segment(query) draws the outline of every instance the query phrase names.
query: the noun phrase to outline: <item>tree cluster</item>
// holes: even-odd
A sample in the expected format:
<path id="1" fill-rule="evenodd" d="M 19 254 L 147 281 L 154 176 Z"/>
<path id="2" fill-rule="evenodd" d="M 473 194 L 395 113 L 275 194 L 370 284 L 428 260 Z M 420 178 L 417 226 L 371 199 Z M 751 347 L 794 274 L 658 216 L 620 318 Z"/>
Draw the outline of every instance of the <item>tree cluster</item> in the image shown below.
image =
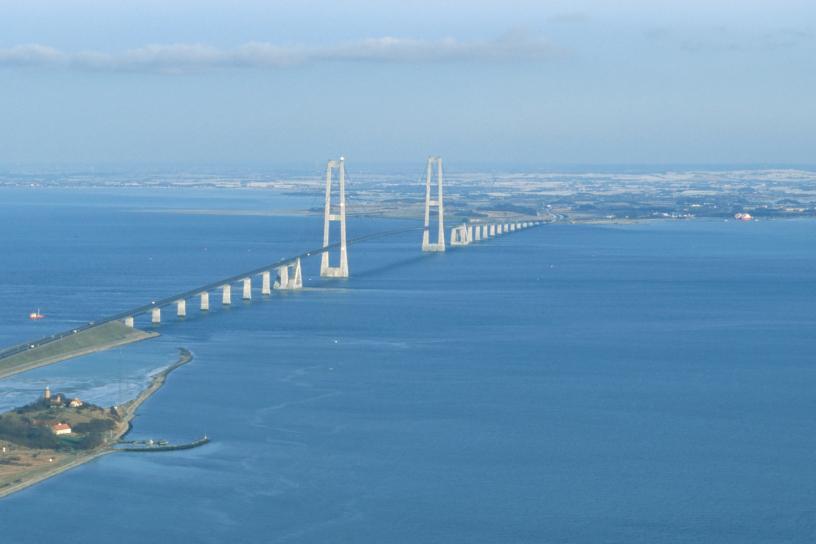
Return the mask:
<path id="1" fill-rule="evenodd" d="M 58 439 L 49 428 L 41 426 L 34 425 L 32 421 L 27 418 L 14 417 L 8 414 L 0 415 L 0 439 L 15 443 L 28 448 L 51 449 L 58 449 L 60 444 Z"/>

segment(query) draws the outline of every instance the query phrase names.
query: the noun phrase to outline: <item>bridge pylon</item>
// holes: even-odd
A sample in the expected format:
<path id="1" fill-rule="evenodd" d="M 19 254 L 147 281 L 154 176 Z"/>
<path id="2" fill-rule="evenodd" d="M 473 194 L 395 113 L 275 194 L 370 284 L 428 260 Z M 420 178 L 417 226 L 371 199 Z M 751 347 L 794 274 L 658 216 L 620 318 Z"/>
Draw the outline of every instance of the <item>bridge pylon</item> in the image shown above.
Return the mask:
<path id="1" fill-rule="evenodd" d="M 337 160 L 329 160 L 327 164 L 324 218 L 324 226 L 323 251 L 321 259 L 320 277 L 345 278 L 349 276 L 347 255 L 346 232 L 345 189 L 345 177 L 344 156 Z M 340 222 L 340 253 L 338 266 L 330 266 L 329 261 L 330 222 Z M 339 214 L 332 213 L 332 181 L 334 169 L 338 171 L 339 195 Z"/>
<path id="2" fill-rule="evenodd" d="M 443 187 L 442 158 L 432 156 L 427 159 L 424 225 L 422 244 L 422 252 L 445 252 L 445 246 Z M 430 242 L 430 212 L 432 207 L 436 207 L 438 220 L 437 240 L 434 244 Z M 436 167 L 437 187 L 436 199 L 432 199 L 432 189 L 431 189 L 434 167 Z"/>

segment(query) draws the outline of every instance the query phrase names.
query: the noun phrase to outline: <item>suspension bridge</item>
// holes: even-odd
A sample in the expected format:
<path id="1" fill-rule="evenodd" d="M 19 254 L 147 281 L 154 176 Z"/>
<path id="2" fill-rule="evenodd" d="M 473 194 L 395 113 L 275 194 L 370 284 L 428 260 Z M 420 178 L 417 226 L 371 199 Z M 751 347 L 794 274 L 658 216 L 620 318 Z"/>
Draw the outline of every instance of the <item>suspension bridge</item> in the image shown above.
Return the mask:
<path id="1" fill-rule="evenodd" d="M 320 255 L 320 278 L 349 278 L 348 247 L 365 241 L 415 231 L 422 231 L 421 252 L 444 252 L 448 246 L 462 247 L 539 225 L 541 221 L 522 221 L 495 223 L 469 222 L 453 226 L 449 232 L 449 239 L 446 245 L 442 158 L 433 156 L 428 158 L 425 179 L 425 199 L 424 226 L 385 231 L 348 239 L 346 227 L 346 174 L 344 157 L 328 161 L 326 168 L 323 241 L 321 246 L 291 257 L 156 300 L 83 325 L 69 330 L 19 344 L 0 351 L 0 364 L 13 357 L 32 352 L 87 331 L 112 323 L 120 323 L 131 329 L 135 327 L 138 318 L 145 315 L 155 327 L 161 324 L 163 311 L 169 308 L 179 317 L 186 317 L 189 302 L 197 302 L 199 311 L 208 312 L 211 306 L 210 297 L 214 293 L 223 306 L 231 305 L 233 300 L 233 287 L 237 286 L 242 301 L 250 301 L 260 285 L 260 296 L 270 296 L 273 290 L 297 290 L 303 287 L 302 261 L 310 257 Z M 339 240 L 331 241 L 332 223 L 339 223 Z M 35 366 L 53 363 L 76 355 L 54 358 Z M 331 262 L 331 252 L 337 252 L 336 264 Z M 432 230 L 432 214 L 435 218 Z"/>

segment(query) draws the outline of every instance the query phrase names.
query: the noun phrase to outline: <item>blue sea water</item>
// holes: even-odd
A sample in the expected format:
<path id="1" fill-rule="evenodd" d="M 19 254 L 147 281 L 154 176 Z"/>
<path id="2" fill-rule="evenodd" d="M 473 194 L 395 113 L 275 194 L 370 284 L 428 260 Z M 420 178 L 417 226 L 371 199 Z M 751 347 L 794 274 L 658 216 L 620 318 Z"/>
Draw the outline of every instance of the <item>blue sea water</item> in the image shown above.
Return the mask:
<path id="1" fill-rule="evenodd" d="M 191 305 L 183 322 L 166 311 L 159 338 L 0 380 L 0 410 L 26 402 L 47 386 L 108 405 L 133 396 L 153 372 L 175 360 L 178 346 L 192 350 L 195 360 L 172 374 L 165 386 L 139 409 L 133 436 L 186 441 L 207 433 L 214 442 L 198 449 L 167 454 L 111 454 L 0 501 L 0 542 L 40 543 L 62 534 L 77 542 L 169 542 L 540 543 L 812 542 L 816 536 L 816 316 L 815 220 L 747 223 L 707 221 L 612 225 L 548 225 L 439 255 L 421 255 L 417 232 L 351 246 L 349 281 L 320 281 L 316 259 L 304 261 L 305 289 L 221 308 L 213 296 L 213 310 L 203 317 Z M 174 214 L 173 209 L 283 210 L 309 207 L 308 201 L 248 190 L 113 190 L 1 189 L 0 194 L 0 344 L 7 345 L 60 330 L 298 253 L 321 243 L 320 217 Z M 416 225 L 412 222 L 352 218 L 350 236 Z M 49 317 L 38 323 L 26 318 L 37 306 Z"/>

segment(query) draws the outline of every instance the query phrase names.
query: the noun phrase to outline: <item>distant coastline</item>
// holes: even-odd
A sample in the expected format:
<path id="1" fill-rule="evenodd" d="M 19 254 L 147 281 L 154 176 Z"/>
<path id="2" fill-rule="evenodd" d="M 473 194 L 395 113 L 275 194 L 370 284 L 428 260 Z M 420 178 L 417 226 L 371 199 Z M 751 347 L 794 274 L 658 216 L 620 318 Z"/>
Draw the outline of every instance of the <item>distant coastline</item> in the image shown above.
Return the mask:
<path id="1" fill-rule="evenodd" d="M 463 170 L 456 168 L 445 172 L 446 222 L 466 221 L 503 222 L 531 220 L 561 223 L 613 222 L 658 219 L 729 218 L 746 211 L 760 220 L 816 216 L 816 168 L 799 165 L 652 165 L 618 166 L 576 165 L 559 170 L 550 168 L 529 169 L 507 165 L 501 169 Z M 173 199 L 166 208 L 153 207 L 136 212 L 215 215 L 309 216 L 323 211 L 309 208 L 320 201 L 323 185 L 321 172 L 317 170 L 287 171 L 229 169 L 221 172 L 169 171 L 134 172 L 128 171 L 97 173 L 90 171 L 68 173 L 27 171 L 0 173 L 0 188 L 61 191 L 86 190 L 120 191 L 129 190 L 150 191 L 155 195 L 184 190 L 240 192 L 244 195 L 273 195 L 282 199 L 299 199 L 303 202 L 252 208 L 219 204 L 217 208 L 178 209 Z M 351 215 L 419 220 L 422 216 L 421 160 L 414 165 L 372 170 L 349 163 L 354 199 L 346 212 Z"/>

